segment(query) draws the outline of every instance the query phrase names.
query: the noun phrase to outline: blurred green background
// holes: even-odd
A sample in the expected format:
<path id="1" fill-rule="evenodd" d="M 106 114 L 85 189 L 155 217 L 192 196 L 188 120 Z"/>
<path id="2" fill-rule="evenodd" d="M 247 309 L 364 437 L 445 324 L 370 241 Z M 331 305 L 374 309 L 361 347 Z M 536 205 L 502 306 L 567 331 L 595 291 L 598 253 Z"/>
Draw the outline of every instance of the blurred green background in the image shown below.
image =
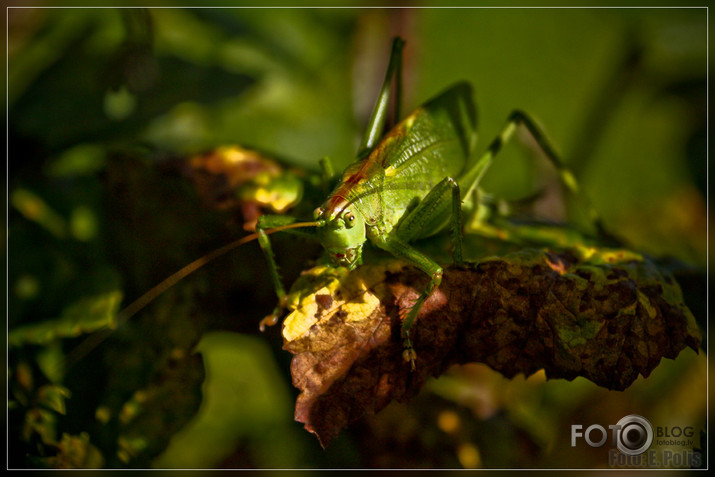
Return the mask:
<path id="1" fill-rule="evenodd" d="M 480 150 L 495 136 L 514 107 L 536 116 L 575 172 L 607 225 L 636 249 L 694 267 L 683 283 L 689 305 L 701 323 L 705 322 L 706 215 L 706 10 L 700 9 L 62 9 L 25 8 L 8 10 L 9 252 L 8 292 L 10 401 L 9 420 L 10 466 L 215 468 L 472 467 L 608 467 L 607 448 L 570 447 L 570 424 L 613 424 L 626 414 L 642 414 L 658 425 L 705 427 L 706 358 L 688 350 L 624 392 L 609 392 L 582 379 L 546 382 L 542 374 L 508 380 L 480 364 L 457 368 L 427 386 L 410 404 L 392 404 L 379 415 L 354 423 L 326 451 L 291 418 L 295 396 L 278 328 L 259 335 L 256 324 L 276 303 L 257 245 L 245 246 L 173 288 L 68 369 L 58 365 L 86 333 L 113 322 L 118 309 L 188 262 L 244 233 L 235 215 L 203 206 L 190 182 L 169 165 L 177 158 L 233 142 L 256 148 L 295 166 L 316 171 L 319 157 L 328 155 L 340 170 L 352 161 L 383 76 L 392 35 L 405 37 L 405 110 L 409 110 L 460 79 L 473 83 L 479 110 Z M 510 144 L 485 179 L 484 188 L 498 196 L 516 199 L 533 190 L 534 178 L 545 172 Z M 296 255 L 294 238 L 276 238 L 275 248 L 288 284 L 319 250 L 303 244 Z"/>

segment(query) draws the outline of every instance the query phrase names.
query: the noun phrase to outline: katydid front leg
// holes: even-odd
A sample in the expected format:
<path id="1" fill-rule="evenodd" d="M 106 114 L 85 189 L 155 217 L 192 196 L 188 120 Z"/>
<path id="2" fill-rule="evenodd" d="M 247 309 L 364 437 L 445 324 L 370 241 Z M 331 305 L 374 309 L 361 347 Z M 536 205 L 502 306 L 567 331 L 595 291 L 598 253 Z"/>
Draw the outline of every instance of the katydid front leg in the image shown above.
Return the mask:
<path id="1" fill-rule="evenodd" d="M 259 219 L 256 227 L 256 231 L 258 235 L 258 242 L 265 256 L 272 282 L 278 299 L 278 303 L 272 313 L 263 318 L 259 323 L 259 327 L 260 331 L 264 331 L 266 326 L 272 326 L 276 324 L 280 318 L 285 307 L 286 297 L 285 289 L 282 282 L 269 238 L 264 229 L 276 227 L 295 222 L 295 218 L 287 216 L 273 215 L 262 215 Z"/>
<path id="2" fill-rule="evenodd" d="M 402 322 L 401 329 L 401 335 L 403 342 L 403 359 L 410 363 L 412 371 L 415 369 L 415 362 L 417 355 L 414 350 L 410 335 L 410 330 L 424 302 L 441 283 L 443 274 L 443 270 L 441 266 L 428 257 L 412 247 L 407 243 L 394 236 L 390 236 L 383 242 L 376 244 L 381 248 L 402 259 L 410 263 L 426 273 L 430 277 L 430 281 L 410 309 L 407 315 Z"/>

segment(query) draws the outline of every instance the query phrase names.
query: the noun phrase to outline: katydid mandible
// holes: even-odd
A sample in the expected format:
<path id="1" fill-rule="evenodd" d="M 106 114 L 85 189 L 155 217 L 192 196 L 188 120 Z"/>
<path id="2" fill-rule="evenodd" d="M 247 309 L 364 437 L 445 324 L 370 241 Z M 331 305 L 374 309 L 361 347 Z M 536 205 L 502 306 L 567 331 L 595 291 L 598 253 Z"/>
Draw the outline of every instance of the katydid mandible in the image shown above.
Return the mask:
<path id="1" fill-rule="evenodd" d="M 516 111 L 510 115 L 505 127 L 480 158 L 470 162 L 476 138 L 476 114 L 470 85 L 458 83 L 424 104 L 402 120 L 380 140 L 388 113 L 392 83 L 395 82 L 396 109 L 399 116 L 402 49 L 405 41 L 395 38 L 385 79 L 357 154 L 358 160 L 346 168 L 338 185 L 327 199 L 313 214 L 318 237 L 326 251 L 331 265 L 353 269 L 362 263 L 362 247 L 367 241 L 425 272 L 430 280 L 402 321 L 403 358 L 415 369 L 416 356 L 410 332 L 424 302 L 441 283 L 444 268 L 410 244 L 414 240 L 431 236 L 450 226 L 453 248 L 452 254 L 455 264 L 462 264 L 462 197 L 471 198 L 484 173 L 503 144 L 511 138 L 519 124 L 524 125 L 559 171 L 562 183 L 573 192 L 579 192 L 574 178 L 562 165 L 556 153 L 534 121 L 522 112 Z M 261 328 L 277 323 L 285 306 L 286 294 L 280 279 L 265 229 L 285 222 L 287 217 L 262 216 L 257 227 L 259 242 L 266 256 L 279 301 L 275 310 L 261 322 Z"/>

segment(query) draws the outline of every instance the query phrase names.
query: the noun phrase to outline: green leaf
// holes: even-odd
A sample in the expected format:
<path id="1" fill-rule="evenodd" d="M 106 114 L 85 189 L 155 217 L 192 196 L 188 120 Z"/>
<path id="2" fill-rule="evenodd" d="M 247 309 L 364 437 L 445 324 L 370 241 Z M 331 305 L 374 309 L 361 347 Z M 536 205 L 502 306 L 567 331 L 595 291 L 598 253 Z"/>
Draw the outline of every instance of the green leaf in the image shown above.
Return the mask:
<path id="1" fill-rule="evenodd" d="M 259 468 L 273 467 L 288 468 L 297 465 L 302 452 L 297 446 L 294 431 L 290 428 L 291 397 L 263 339 L 225 332 L 206 333 L 196 348 L 202 354 L 206 367 L 206 380 L 203 387 L 204 399 L 197 415 L 187 426 L 174 436 L 169 447 L 153 463 L 153 467 L 172 468 L 205 468 L 217 466 L 239 446 L 249 445 L 252 459 Z"/>
<path id="2" fill-rule="evenodd" d="M 66 150 L 55 159 L 48 162 L 45 167 L 45 173 L 51 177 L 64 178 L 90 175 L 95 173 L 100 170 L 105 166 L 106 154 L 104 147 L 98 144 L 87 143 L 83 143 L 74 146 Z"/>
<path id="3" fill-rule="evenodd" d="M 173 435 L 189 422 L 198 409 L 202 399 L 201 384 L 204 379 L 203 359 L 197 354 L 185 354 L 177 350 L 171 362 L 156 374 L 147 386 L 134 392 L 130 399 L 124 403 L 118 415 L 120 430 L 117 442 L 117 456 L 122 463 L 145 468 L 153 458 L 165 449 Z"/>
<path id="4" fill-rule="evenodd" d="M 121 291 L 112 291 L 112 292 L 84 298 L 66 308 L 58 318 L 34 324 L 18 327 L 11 330 L 8 336 L 8 344 L 10 348 L 22 346 L 28 344 L 45 345 L 57 339 L 72 338 L 104 328 L 114 329 L 117 325 L 117 314 L 122 296 Z"/>
<path id="5" fill-rule="evenodd" d="M 37 223 L 57 237 L 61 238 L 66 235 L 67 224 L 64 219 L 43 200 L 40 196 L 29 190 L 22 188 L 17 188 L 10 194 L 10 201 L 14 207 L 28 219 Z"/>
<path id="6" fill-rule="evenodd" d="M 36 398 L 38 403 L 60 414 L 64 415 L 66 412 L 65 400 L 71 396 L 71 392 L 65 387 L 57 385 L 46 385 L 38 389 Z"/>

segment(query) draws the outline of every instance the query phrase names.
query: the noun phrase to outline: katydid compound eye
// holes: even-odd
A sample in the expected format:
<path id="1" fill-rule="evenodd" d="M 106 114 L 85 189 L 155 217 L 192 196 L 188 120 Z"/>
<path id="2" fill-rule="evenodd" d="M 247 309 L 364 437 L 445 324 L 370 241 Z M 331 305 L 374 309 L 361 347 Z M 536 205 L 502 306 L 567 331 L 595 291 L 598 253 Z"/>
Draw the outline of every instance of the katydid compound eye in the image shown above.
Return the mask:
<path id="1" fill-rule="evenodd" d="M 317 219 L 323 215 L 324 210 L 322 207 L 318 207 L 313 211 L 313 215 L 314 219 Z"/>
<path id="2" fill-rule="evenodd" d="M 352 213 L 348 213 L 345 217 L 347 224 L 348 227 L 352 227 L 355 223 L 355 217 Z"/>

